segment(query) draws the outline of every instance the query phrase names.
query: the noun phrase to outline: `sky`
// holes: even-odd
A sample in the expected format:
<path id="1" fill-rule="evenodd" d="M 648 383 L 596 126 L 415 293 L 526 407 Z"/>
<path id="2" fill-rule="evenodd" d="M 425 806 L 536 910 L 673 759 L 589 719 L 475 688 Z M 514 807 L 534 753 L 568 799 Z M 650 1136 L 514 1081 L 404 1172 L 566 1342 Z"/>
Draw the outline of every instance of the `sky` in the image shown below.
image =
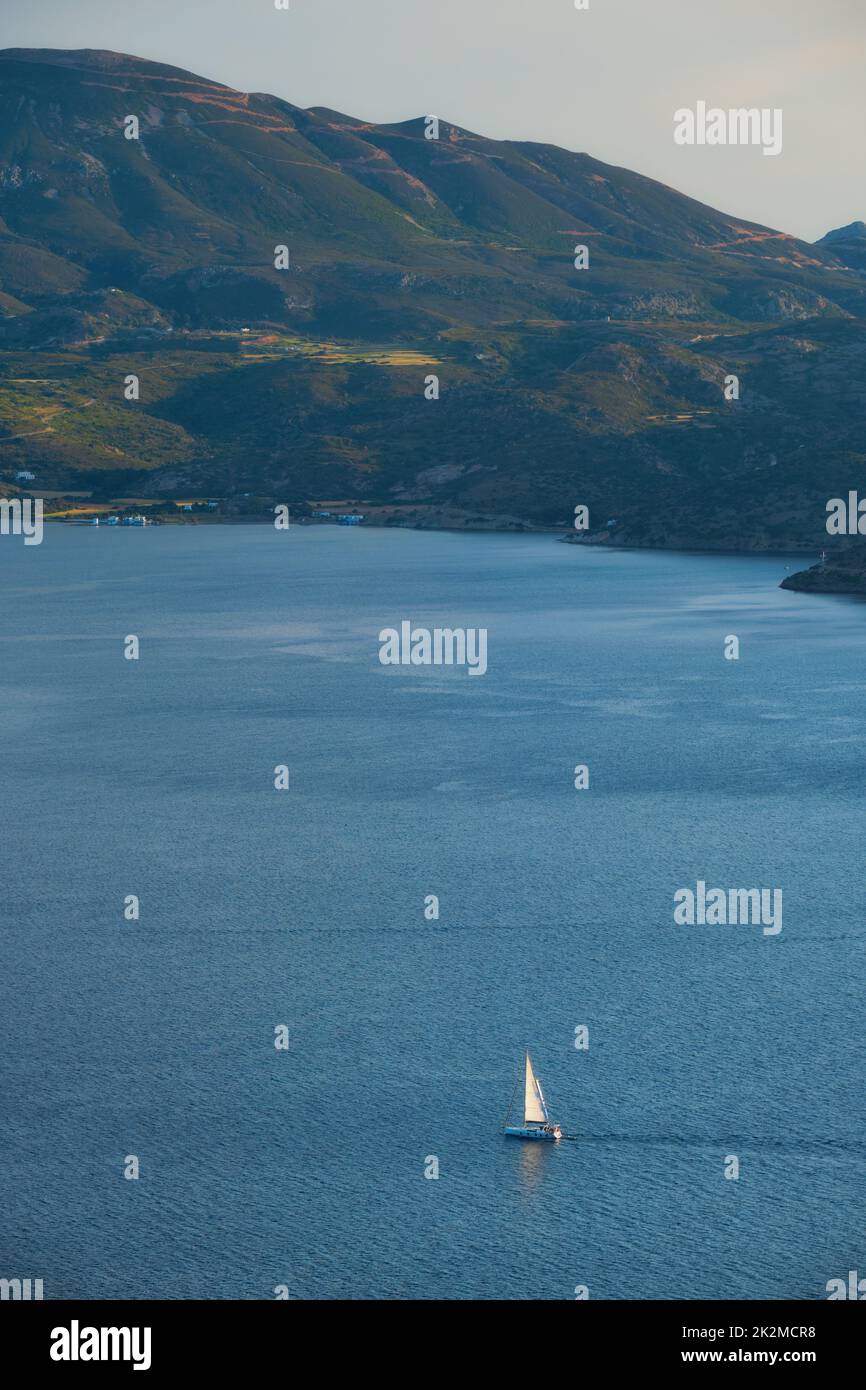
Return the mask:
<path id="1" fill-rule="evenodd" d="M 5 47 L 106 48 L 173 64 L 240 89 L 271 92 L 299 106 L 324 106 L 379 123 L 432 114 L 487 136 L 554 143 L 648 175 L 730 214 L 814 240 L 829 230 L 866 216 L 866 0 L 589 0 L 589 10 L 576 10 L 574 0 L 289 0 L 289 11 L 277 10 L 271 0 L 0 0 L 0 41 Z M 725 109 L 742 106 L 781 109 L 783 140 L 779 156 L 766 157 L 758 146 L 677 145 L 673 140 L 674 112 L 701 102 Z"/>

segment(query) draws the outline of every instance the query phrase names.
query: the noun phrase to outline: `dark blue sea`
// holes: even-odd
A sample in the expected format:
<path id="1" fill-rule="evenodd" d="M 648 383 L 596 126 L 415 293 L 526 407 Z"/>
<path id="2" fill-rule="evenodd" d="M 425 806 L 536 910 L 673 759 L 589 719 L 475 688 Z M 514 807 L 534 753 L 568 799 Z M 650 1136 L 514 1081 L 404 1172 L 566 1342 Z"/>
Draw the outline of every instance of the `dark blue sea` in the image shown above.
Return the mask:
<path id="1" fill-rule="evenodd" d="M 0 714 L 3 726 L 0 981 L 3 1015 L 0 1276 L 43 1278 L 46 1298 L 271 1298 L 282 1284 L 294 1299 L 570 1299 L 581 1284 L 593 1299 L 826 1298 L 826 1281 L 865 1267 L 866 1101 L 862 988 L 866 927 L 866 605 L 842 598 L 799 596 L 776 587 L 799 559 L 583 550 L 551 538 L 266 525 L 115 530 L 50 526 L 40 547 L 0 537 Z M 407 619 L 418 625 L 487 628 L 489 671 L 380 665 L 378 631 Z M 782 888 L 784 927 L 674 924 L 673 893 L 702 879 L 710 886 Z M 568 1141 L 531 1145 L 503 1138 L 500 1128 L 526 1046 Z M 140 660 L 124 660 L 124 637 L 139 636 Z M 574 789 L 575 765 L 590 766 L 589 790 Z M 739 636 L 740 660 L 724 660 L 724 638 Z M 274 767 L 290 768 L 289 790 L 274 790 Z M 135 894 L 141 919 L 125 920 L 124 899 Z M 128 1155 L 139 1158 L 139 1180 L 123 1178 Z M 424 918 L 429 894 L 440 898 L 439 920 Z M 589 1050 L 574 1048 L 577 1026 L 589 1028 Z M 273 1046 L 279 1024 L 289 1028 L 289 1050 Z"/>

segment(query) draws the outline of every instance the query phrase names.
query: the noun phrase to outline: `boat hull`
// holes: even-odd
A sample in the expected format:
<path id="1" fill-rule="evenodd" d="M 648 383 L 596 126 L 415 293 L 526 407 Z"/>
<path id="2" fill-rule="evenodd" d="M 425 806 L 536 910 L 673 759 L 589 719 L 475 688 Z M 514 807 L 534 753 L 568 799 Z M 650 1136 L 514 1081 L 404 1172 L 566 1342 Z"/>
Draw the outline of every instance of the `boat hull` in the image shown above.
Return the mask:
<path id="1" fill-rule="evenodd" d="M 506 1126 L 504 1131 L 506 1136 L 535 1141 L 554 1141 L 560 1136 L 551 1130 L 542 1127 L 518 1126 Z"/>

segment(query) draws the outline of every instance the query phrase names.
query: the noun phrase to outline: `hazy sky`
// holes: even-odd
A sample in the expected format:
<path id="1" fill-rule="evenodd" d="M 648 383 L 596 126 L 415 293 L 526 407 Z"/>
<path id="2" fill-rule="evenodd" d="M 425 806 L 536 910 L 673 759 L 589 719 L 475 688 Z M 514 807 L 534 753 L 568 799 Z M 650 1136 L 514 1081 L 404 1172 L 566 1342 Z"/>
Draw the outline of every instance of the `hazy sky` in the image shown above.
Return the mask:
<path id="1" fill-rule="evenodd" d="M 272 92 L 300 106 L 324 105 L 367 119 L 389 122 L 431 113 L 489 136 L 553 142 L 650 175 L 729 213 L 814 239 L 829 229 L 866 216 L 866 0 L 590 0 L 589 12 L 576 11 L 573 0 L 291 0 L 289 12 L 276 11 L 272 0 L 18 0 L 0 0 L 3 45 L 62 48 L 96 47 L 124 51 L 184 67 L 239 88 Z M 702 100 L 714 106 L 779 107 L 783 112 L 783 150 L 777 158 L 765 157 L 758 147 L 678 147 L 673 140 L 673 111 Z"/>

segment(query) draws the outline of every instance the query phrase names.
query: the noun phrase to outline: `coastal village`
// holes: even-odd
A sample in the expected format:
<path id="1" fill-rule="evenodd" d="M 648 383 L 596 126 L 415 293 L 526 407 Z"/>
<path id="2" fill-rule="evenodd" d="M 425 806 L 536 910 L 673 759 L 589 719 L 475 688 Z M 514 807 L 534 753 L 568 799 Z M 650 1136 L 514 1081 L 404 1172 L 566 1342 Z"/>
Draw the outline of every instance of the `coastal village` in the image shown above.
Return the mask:
<path id="1" fill-rule="evenodd" d="M 129 513 L 122 515 L 113 513 L 106 516 L 95 515 L 72 518 L 82 524 L 93 526 L 130 526 L 143 527 L 163 524 L 165 517 L 151 517 L 143 513 Z M 365 515 L 356 513 L 335 513 L 325 510 L 314 510 L 309 516 L 301 515 L 296 519 L 302 523 L 317 522 L 329 522 L 343 526 L 360 526 L 365 520 Z M 186 520 L 185 514 L 191 514 L 203 507 L 210 513 L 218 511 L 219 502 L 209 501 L 203 504 L 183 503 L 175 503 L 181 514 L 180 520 Z M 177 520 L 170 517 L 169 522 Z"/>
<path id="2" fill-rule="evenodd" d="M 176 499 L 119 497 L 104 501 L 93 501 L 90 494 L 40 489 L 37 474 L 28 469 L 0 472 L 0 496 L 21 496 L 39 493 L 43 501 L 45 519 L 79 525 L 140 528 L 159 525 L 196 524 L 204 522 L 266 522 L 272 520 L 274 503 L 272 499 L 247 493 L 233 498 L 188 498 Z M 344 526 L 361 526 L 367 519 L 366 515 L 353 510 L 348 500 L 324 504 L 317 502 L 296 500 L 289 503 L 292 521 L 298 524 L 328 524 Z"/>

